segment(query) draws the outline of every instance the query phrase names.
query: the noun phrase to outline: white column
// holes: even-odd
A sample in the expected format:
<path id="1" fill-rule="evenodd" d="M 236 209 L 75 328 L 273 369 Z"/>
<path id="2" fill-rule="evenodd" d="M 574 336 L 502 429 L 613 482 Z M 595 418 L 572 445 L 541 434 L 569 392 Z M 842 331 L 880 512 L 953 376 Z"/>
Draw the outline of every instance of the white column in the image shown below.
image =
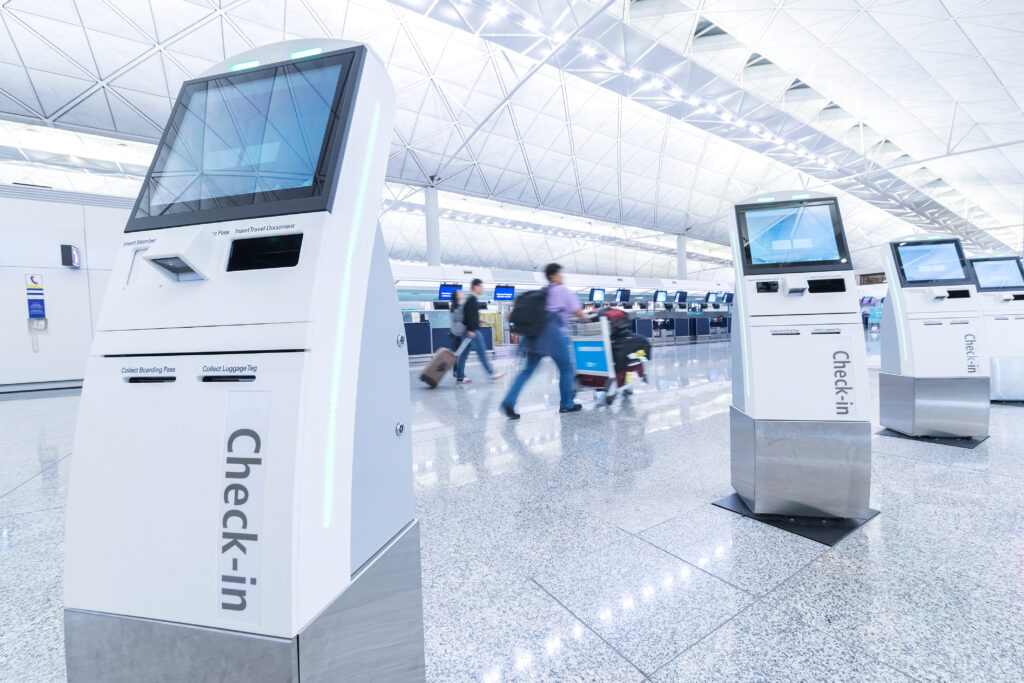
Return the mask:
<path id="1" fill-rule="evenodd" d="M 677 236 L 677 272 L 676 277 L 679 279 L 687 279 L 687 256 L 686 245 L 687 239 L 685 235 L 681 234 Z"/>
<path id="2" fill-rule="evenodd" d="M 441 252 L 439 221 L 438 195 L 436 187 L 426 187 L 425 192 L 425 208 L 424 208 L 426 231 L 427 264 L 433 266 L 440 266 Z"/>

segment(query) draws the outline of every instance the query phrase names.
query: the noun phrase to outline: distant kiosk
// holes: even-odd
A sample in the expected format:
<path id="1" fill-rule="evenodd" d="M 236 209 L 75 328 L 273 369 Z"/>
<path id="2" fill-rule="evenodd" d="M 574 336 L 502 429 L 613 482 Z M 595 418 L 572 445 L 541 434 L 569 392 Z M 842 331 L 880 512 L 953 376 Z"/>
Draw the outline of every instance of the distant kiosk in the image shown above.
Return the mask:
<path id="1" fill-rule="evenodd" d="M 978 283 L 979 303 L 983 315 L 990 356 L 990 396 L 992 400 L 1019 401 L 1024 400 L 1024 268 L 1019 257 L 999 257 L 970 259 Z"/>
<path id="2" fill-rule="evenodd" d="M 853 269 L 836 198 L 798 191 L 754 198 L 736 207 L 737 229 L 732 243 L 737 274 L 733 313 L 739 325 L 739 335 L 733 334 L 733 401 L 730 416 L 732 485 L 748 507 L 757 514 L 852 518 L 868 517 L 871 461 L 870 396 L 865 345 Z"/>
<path id="3" fill-rule="evenodd" d="M 883 247 L 889 287 L 883 308 L 881 332 L 881 371 L 879 376 L 880 422 L 883 426 L 910 436 L 953 437 L 980 437 L 988 434 L 990 393 L 989 372 L 989 344 L 981 315 L 974 273 L 966 259 L 959 238 L 897 241 Z"/>
<path id="4" fill-rule="evenodd" d="M 65 598 L 67 668 L 70 681 L 288 681 L 419 680 L 424 677 L 419 535 L 413 500 L 409 388 L 403 328 L 386 250 L 377 222 L 395 111 L 395 92 L 381 61 L 362 44 L 304 40 L 250 50 L 183 85 L 118 250 L 85 377 L 75 442 L 67 515 Z"/>

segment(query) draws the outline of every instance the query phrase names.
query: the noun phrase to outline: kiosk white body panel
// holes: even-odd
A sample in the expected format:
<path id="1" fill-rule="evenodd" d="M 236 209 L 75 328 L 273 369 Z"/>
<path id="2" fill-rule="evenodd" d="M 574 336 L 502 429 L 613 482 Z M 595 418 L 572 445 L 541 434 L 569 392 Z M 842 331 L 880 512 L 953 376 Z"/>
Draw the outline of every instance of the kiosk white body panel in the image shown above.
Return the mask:
<path id="1" fill-rule="evenodd" d="M 866 353 L 854 279 L 835 199 L 819 195 L 800 194 L 800 200 L 738 205 L 734 252 L 737 274 L 737 299 L 733 309 L 740 332 L 733 334 L 733 404 L 731 414 L 732 483 L 738 494 L 755 514 L 862 518 L 867 517 L 870 479 L 870 439 L 869 386 Z"/>
<path id="2" fill-rule="evenodd" d="M 883 426 L 911 436 L 967 437 L 988 435 L 989 355 L 990 349 L 973 276 L 957 240 L 923 240 L 894 243 L 884 247 L 889 290 L 883 308 L 883 322 L 881 332 L 880 421 Z"/>
<path id="3" fill-rule="evenodd" d="M 1024 399 L 1024 270 L 1019 257 L 998 257 L 972 260 L 979 286 L 979 302 L 983 317 L 990 358 L 990 396 L 992 400 L 1019 401 Z"/>
<path id="4" fill-rule="evenodd" d="M 129 229 L 117 256 L 85 380 L 69 491 L 65 581 L 69 676 L 87 679 L 112 675 L 96 669 L 97 649 L 111 648 L 111 632 L 127 643 L 118 650 L 125 681 L 146 667 L 144 655 L 159 660 L 195 627 L 234 632 L 241 641 L 220 645 L 222 635 L 190 640 L 197 671 L 235 681 L 231 653 L 252 652 L 277 639 L 283 671 L 300 658 L 299 637 L 309 639 L 293 680 L 336 680 L 369 665 L 387 678 L 389 666 L 410 679 L 422 678 L 422 632 L 418 540 L 412 485 L 409 390 L 402 322 L 377 216 L 395 111 L 395 93 L 381 62 L 364 47 L 339 42 L 340 52 L 324 53 L 323 65 L 341 64 L 334 108 L 345 137 L 322 143 L 321 165 L 337 144 L 337 164 L 328 168 L 324 210 L 283 213 L 275 208 L 290 189 L 268 191 L 268 214 L 190 224 L 187 206 L 181 209 L 183 223 Z M 318 83 L 312 60 L 264 68 L 272 76 L 239 76 L 237 83 L 273 83 L 250 97 Z M 242 147 L 228 150 L 228 163 L 285 154 L 279 146 L 253 153 L 241 131 Z M 305 51 L 311 41 L 274 45 L 275 52 Z M 219 178 L 206 166 L 227 162 L 205 155 L 202 175 Z M 390 574 L 391 599 L 381 592 L 381 571 Z M 220 77 L 223 90 L 237 87 L 233 77 Z M 364 623 L 369 605 L 380 617 Z M 258 59 L 259 49 L 235 60 Z M 142 619 L 163 624 L 136 627 Z"/>

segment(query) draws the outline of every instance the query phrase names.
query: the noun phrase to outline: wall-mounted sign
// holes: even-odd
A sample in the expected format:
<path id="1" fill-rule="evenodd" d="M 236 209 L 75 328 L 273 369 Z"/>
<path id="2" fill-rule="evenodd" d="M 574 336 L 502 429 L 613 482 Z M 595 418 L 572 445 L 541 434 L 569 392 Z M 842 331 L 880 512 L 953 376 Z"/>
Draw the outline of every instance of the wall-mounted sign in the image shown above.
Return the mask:
<path id="1" fill-rule="evenodd" d="M 29 274 L 25 276 L 26 284 L 26 291 L 29 319 L 46 319 L 43 280 L 42 275 L 38 274 Z"/>

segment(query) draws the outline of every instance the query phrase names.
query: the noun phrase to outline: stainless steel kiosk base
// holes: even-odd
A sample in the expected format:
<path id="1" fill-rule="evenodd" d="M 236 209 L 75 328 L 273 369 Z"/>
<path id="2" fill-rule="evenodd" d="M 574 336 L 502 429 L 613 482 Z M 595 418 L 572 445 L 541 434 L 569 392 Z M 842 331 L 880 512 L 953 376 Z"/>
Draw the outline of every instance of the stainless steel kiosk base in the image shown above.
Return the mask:
<path id="1" fill-rule="evenodd" d="M 979 437 L 988 435 L 990 404 L 990 381 L 988 377 L 920 378 L 884 373 L 879 373 L 880 425 L 911 436 L 960 437 Z"/>
<path id="2" fill-rule="evenodd" d="M 991 391 L 990 396 L 991 400 L 1012 401 L 1024 401 L 1024 357 L 992 357 L 991 362 Z"/>
<path id="3" fill-rule="evenodd" d="M 756 420 L 732 406 L 730 412 L 732 486 L 754 514 L 784 515 L 812 517 L 866 518 L 869 514 L 871 459 L 871 424 L 866 422 Z"/>
<path id="4" fill-rule="evenodd" d="M 130 683 L 216 681 L 220 683 L 275 683 L 357 681 L 423 681 L 425 676 L 419 525 L 415 520 L 363 568 L 352 584 L 294 638 L 277 638 L 191 625 L 71 609 L 64 610 L 68 680 L 72 682 Z"/>

